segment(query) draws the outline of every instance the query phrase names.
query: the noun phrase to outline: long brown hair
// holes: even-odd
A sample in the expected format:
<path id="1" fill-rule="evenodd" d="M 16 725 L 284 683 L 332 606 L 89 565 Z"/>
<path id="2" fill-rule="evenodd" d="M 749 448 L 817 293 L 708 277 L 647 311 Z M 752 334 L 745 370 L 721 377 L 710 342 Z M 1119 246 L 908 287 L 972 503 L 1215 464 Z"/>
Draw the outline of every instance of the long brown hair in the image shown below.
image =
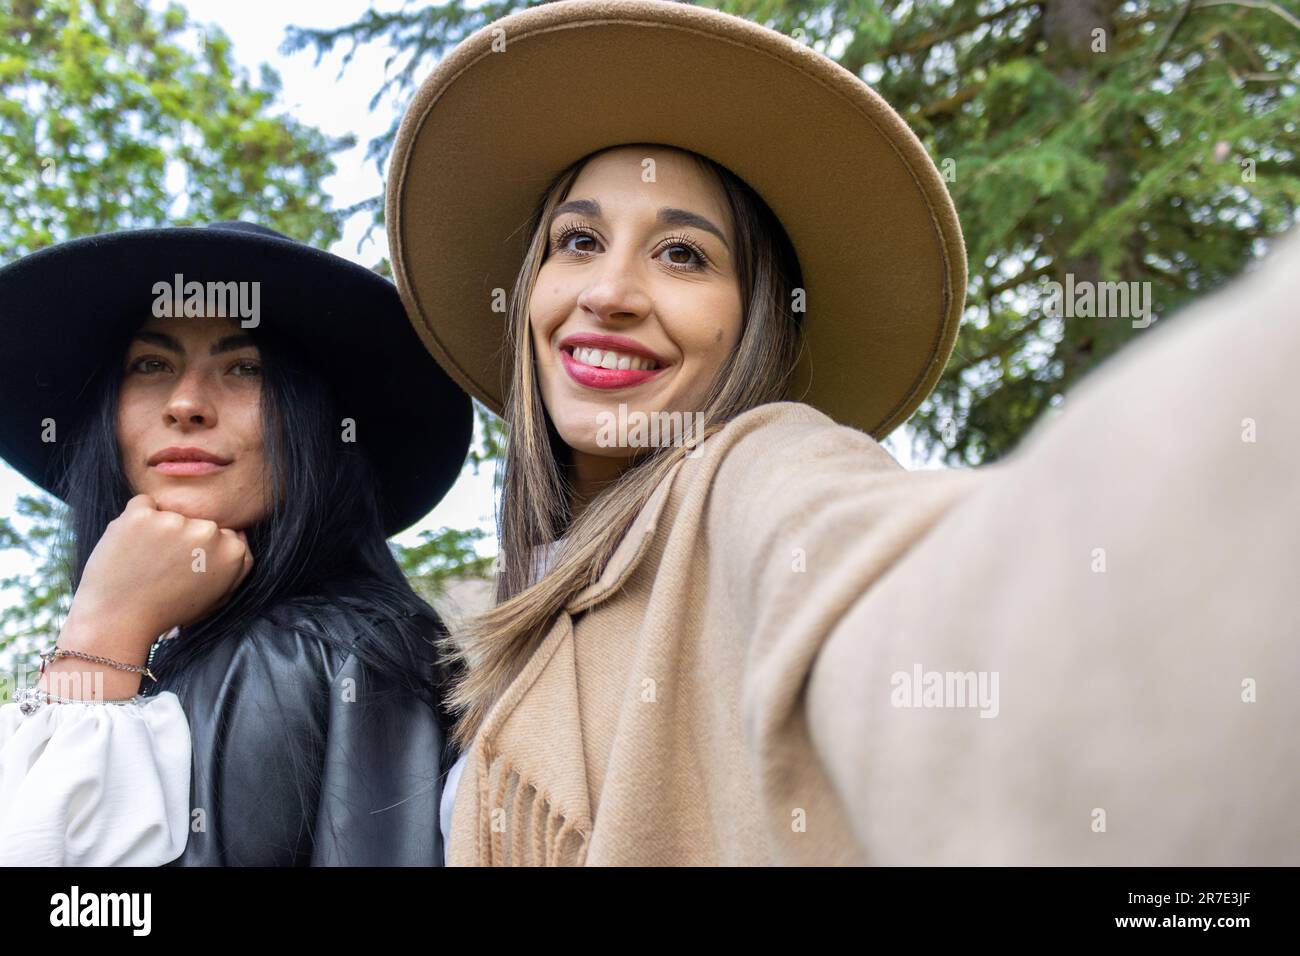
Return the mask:
<path id="1" fill-rule="evenodd" d="M 515 359 L 504 411 L 509 437 L 501 475 L 497 606 L 469 622 L 443 646 L 464 665 L 445 705 L 460 716 L 453 738 L 458 749 L 467 749 L 493 705 L 542 642 L 557 615 L 571 597 L 597 580 L 617 545 L 658 484 L 691 447 L 684 443 L 648 449 L 574 515 L 570 497 L 571 452 L 555 429 L 545 409 L 535 371 L 528 305 L 549 245 L 547 227 L 555 207 L 564 200 L 583 167 L 605 148 L 572 164 L 547 187 L 528 225 L 528 246 L 508 304 L 506 346 Z M 800 316 L 792 307 L 794 292 L 802 288 L 802 276 L 794 249 L 779 221 L 755 191 L 726 168 L 701 155 L 681 149 L 708 175 L 714 177 L 725 193 L 737 240 L 737 272 L 742 298 L 743 326 L 739 344 L 716 377 L 703 403 L 704 429 L 696 444 L 748 409 L 786 397 L 800 345 Z M 536 583 L 535 549 L 567 535 L 551 569 Z"/>

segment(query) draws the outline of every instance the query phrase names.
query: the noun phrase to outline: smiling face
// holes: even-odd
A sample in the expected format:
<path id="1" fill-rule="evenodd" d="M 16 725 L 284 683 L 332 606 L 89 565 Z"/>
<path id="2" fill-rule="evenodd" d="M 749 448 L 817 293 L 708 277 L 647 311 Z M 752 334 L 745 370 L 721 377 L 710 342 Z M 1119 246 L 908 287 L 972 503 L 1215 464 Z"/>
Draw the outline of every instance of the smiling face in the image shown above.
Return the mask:
<path id="1" fill-rule="evenodd" d="M 117 411 L 117 436 L 124 470 L 134 494 L 151 494 L 160 509 L 217 522 L 223 529 L 244 530 L 269 513 L 269 498 L 262 438 L 260 352 L 235 320 L 183 318 L 150 318 L 135 334 L 126 353 Z"/>
<path id="2" fill-rule="evenodd" d="M 530 330 L 542 400 L 559 434 L 572 450 L 578 471 L 606 471 L 629 458 L 636 448 L 604 447 L 599 435 L 603 413 L 617 417 L 620 403 L 630 412 L 702 412 L 708 388 L 741 339 L 742 296 L 734 258 L 736 239 L 726 197 L 719 183 L 687 154 L 664 146 L 614 148 L 593 158 L 580 172 L 549 225 L 547 252 L 529 299 Z M 644 159 L 654 159 L 655 182 L 643 182 Z"/>

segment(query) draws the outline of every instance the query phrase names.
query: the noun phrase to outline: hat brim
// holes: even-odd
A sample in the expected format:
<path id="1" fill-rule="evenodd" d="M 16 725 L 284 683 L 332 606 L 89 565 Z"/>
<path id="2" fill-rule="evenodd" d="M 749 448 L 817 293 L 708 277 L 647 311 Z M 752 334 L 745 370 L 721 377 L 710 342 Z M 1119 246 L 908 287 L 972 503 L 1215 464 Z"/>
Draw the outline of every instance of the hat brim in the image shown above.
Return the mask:
<path id="1" fill-rule="evenodd" d="M 0 381 L 0 457 L 40 487 L 57 495 L 59 472 L 58 439 L 70 435 L 89 408 L 86 387 L 117 347 L 152 313 L 155 284 L 182 275 L 185 283 L 259 281 L 259 318 L 249 333 L 285 342 L 297 361 L 322 376 L 332 391 L 341 417 L 354 419 L 356 444 L 365 450 L 379 478 L 385 534 L 392 535 L 416 522 L 441 500 L 458 476 L 472 437 L 472 407 L 468 396 L 431 360 L 411 328 L 392 282 L 364 267 L 286 238 L 221 228 L 163 228 L 121 232 L 78 239 L 41 250 L 0 269 L 0 351 L 9 361 Z M 47 441 L 46 420 L 54 421 L 56 441 Z"/>
<path id="2" fill-rule="evenodd" d="M 512 288 L 529 238 L 520 234 L 546 185 L 570 163 L 600 148 L 646 141 L 692 150 L 724 165 L 756 190 L 781 220 L 800 259 L 806 289 L 805 341 L 790 397 L 816 406 L 835 419 L 882 438 L 910 415 L 937 383 L 956 341 L 966 286 L 966 255 L 955 210 L 936 166 L 905 122 L 866 84 L 823 55 L 770 29 L 719 11 L 660 0 L 566 0 L 525 9 L 486 26 L 453 49 L 416 93 L 400 128 L 391 161 L 386 216 L 395 279 L 412 322 L 431 353 L 464 388 L 500 414 L 513 359 L 503 351 L 504 315 L 493 310 L 494 290 Z"/>

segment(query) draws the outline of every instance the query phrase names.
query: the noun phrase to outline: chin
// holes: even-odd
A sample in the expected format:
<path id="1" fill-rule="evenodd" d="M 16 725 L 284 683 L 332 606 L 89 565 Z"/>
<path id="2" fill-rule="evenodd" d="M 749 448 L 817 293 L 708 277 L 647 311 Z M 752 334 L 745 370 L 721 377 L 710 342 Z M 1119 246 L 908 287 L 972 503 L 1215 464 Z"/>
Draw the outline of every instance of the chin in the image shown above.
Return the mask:
<path id="1" fill-rule="evenodd" d="M 573 449 L 592 457 L 601 457 L 613 459 L 627 459 L 638 449 L 622 447 L 609 447 L 599 444 L 594 433 L 585 434 L 577 440 L 565 439 L 566 443 Z"/>
<path id="2" fill-rule="evenodd" d="M 213 520 L 223 527 L 231 527 L 226 522 L 229 518 L 229 510 L 223 507 L 223 502 L 208 492 L 204 492 L 197 489 L 164 489 L 151 492 L 159 510 L 174 512 L 192 519 Z"/>
<path id="3" fill-rule="evenodd" d="M 595 406 L 570 409 L 562 418 L 553 421 L 557 431 L 564 443 L 572 449 L 587 455 L 602 457 L 623 457 L 627 450 L 614 447 L 603 446 L 597 442 L 600 432 L 598 415 L 604 409 Z M 616 407 L 608 409 L 611 415 L 616 415 Z"/>

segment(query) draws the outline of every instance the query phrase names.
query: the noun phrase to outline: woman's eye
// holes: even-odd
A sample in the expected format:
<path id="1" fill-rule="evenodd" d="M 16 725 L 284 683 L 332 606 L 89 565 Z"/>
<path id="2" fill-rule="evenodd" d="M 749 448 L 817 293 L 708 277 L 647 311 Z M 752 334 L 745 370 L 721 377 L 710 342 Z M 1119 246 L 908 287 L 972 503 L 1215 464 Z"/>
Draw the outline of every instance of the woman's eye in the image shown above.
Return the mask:
<path id="1" fill-rule="evenodd" d="M 704 268 L 708 264 L 709 260 L 698 247 L 679 238 L 663 248 L 658 255 L 671 254 L 669 259 L 664 262 L 672 268 L 687 271 L 692 271 Z"/>
<path id="2" fill-rule="evenodd" d="M 260 375 L 260 364 L 254 361 L 241 361 L 232 366 L 231 371 L 239 377 L 254 377 Z"/>
<path id="3" fill-rule="evenodd" d="M 672 264 L 676 265 L 685 266 L 691 265 L 696 256 L 694 250 L 684 245 L 678 244 L 667 247 L 663 252 L 666 253 L 677 253 L 685 258 L 675 258 L 670 260 Z"/>
<path id="4" fill-rule="evenodd" d="M 589 249 L 575 249 L 569 244 L 574 240 L 596 241 L 594 237 L 578 228 L 570 228 L 561 232 L 555 241 L 556 249 L 571 252 L 590 252 L 595 250 Z"/>
<path id="5" fill-rule="evenodd" d="M 159 359 L 150 357 L 142 357 L 135 360 L 129 367 L 129 371 L 147 375 L 167 368 L 166 363 Z"/>

